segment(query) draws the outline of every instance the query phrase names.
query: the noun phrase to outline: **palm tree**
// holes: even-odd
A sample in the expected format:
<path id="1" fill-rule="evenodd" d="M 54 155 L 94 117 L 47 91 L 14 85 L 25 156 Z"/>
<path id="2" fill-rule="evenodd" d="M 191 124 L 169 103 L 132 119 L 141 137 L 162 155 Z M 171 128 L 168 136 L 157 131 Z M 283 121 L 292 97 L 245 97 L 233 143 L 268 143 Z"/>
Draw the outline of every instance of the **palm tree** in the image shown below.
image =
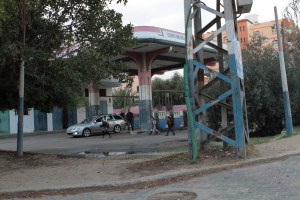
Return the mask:
<path id="1" fill-rule="evenodd" d="M 139 103 L 139 102 L 136 97 L 137 93 L 132 91 L 131 88 L 125 88 L 123 89 L 117 89 L 113 92 L 112 97 L 113 95 L 113 107 L 117 109 L 126 109 L 137 106 Z"/>

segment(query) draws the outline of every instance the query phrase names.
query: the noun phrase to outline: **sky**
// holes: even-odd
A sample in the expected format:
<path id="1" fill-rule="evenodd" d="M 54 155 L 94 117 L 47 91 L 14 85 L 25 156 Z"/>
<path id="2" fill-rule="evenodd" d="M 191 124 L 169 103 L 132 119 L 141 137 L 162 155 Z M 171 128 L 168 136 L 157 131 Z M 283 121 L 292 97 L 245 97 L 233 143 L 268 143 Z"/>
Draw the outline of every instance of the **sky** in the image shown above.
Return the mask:
<path id="1" fill-rule="evenodd" d="M 154 26 L 184 33 L 184 0 L 128 0 L 128 2 L 125 6 L 120 4 L 116 5 L 117 4 L 112 5 L 112 8 L 124 15 L 122 19 L 124 24 L 132 23 L 135 26 Z M 274 6 L 277 6 L 278 17 L 280 20 L 283 16 L 284 9 L 292 0 L 253 0 L 252 8 L 250 13 L 244 14 L 238 19 L 243 19 L 245 15 L 258 14 L 258 22 L 264 22 L 271 21 L 275 19 L 274 14 Z M 204 26 L 213 17 L 212 15 L 203 13 L 203 20 Z M 215 8 L 216 0 L 202 0 L 210 7 Z M 163 77 L 168 78 L 174 73 L 168 71 Z"/>

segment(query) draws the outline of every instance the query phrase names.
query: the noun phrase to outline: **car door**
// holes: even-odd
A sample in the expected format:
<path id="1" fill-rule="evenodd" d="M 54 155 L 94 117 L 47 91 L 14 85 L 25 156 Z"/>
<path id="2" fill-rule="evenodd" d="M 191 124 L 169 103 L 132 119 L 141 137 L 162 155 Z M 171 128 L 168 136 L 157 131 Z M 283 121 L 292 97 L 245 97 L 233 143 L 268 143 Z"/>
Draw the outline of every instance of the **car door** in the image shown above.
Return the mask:
<path id="1" fill-rule="evenodd" d="M 114 119 L 112 115 L 107 115 L 106 118 L 106 120 L 109 124 L 109 131 L 113 131 L 115 124 L 115 123 Z"/>
<path id="2" fill-rule="evenodd" d="M 117 124 L 121 126 L 121 129 L 124 129 L 125 127 L 125 121 L 122 116 L 115 114 L 113 116 L 115 120 L 115 122 L 114 120 L 115 124 Z"/>
<path id="3" fill-rule="evenodd" d="M 102 117 L 97 117 L 99 118 L 95 118 L 91 124 L 91 128 L 93 134 L 94 133 L 102 132 L 102 127 L 99 126 L 102 124 Z"/>

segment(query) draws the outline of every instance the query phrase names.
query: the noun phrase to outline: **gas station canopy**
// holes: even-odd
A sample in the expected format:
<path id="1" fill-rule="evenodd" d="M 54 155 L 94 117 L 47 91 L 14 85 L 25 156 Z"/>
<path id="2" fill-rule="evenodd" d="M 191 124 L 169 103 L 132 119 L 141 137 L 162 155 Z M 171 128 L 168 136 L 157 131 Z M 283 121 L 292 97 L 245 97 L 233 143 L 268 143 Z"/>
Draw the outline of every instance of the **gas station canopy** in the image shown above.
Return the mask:
<path id="1" fill-rule="evenodd" d="M 167 71 L 179 69 L 182 69 L 185 62 L 185 34 L 178 32 L 156 27 L 148 26 L 135 26 L 133 32 L 134 36 L 137 40 L 138 44 L 130 48 L 126 49 L 127 52 L 142 53 L 152 52 L 161 49 L 170 48 L 170 51 L 168 53 L 164 53 L 157 55 L 152 63 L 151 70 L 152 75 L 155 74 L 162 74 Z M 129 56 L 128 57 L 126 54 L 118 56 L 115 60 L 122 60 L 128 64 L 129 68 L 127 72 L 131 75 L 138 75 L 138 68 L 134 60 Z M 208 46 L 204 47 L 204 59 L 206 64 L 210 62 L 214 61 L 217 54 L 216 50 Z"/>

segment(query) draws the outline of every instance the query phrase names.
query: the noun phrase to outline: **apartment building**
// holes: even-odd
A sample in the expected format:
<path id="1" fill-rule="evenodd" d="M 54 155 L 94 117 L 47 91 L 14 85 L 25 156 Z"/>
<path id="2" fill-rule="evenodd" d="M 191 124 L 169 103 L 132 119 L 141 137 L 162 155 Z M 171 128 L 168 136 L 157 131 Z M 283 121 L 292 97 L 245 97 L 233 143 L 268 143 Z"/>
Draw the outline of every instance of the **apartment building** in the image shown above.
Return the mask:
<path id="1" fill-rule="evenodd" d="M 276 50 L 278 47 L 278 43 L 277 39 L 276 26 L 275 20 L 259 23 L 257 19 L 257 15 L 253 14 L 255 15 L 250 15 L 243 19 L 237 21 L 237 25 L 238 33 L 240 44 L 241 49 L 244 50 L 246 49 L 246 43 L 250 41 L 253 36 L 260 36 L 263 40 L 262 45 L 272 45 Z M 291 33 L 296 27 L 293 21 L 292 21 L 288 19 L 284 18 L 279 20 L 280 27 L 278 28 L 282 31 L 283 29 L 283 37 L 288 35 L 288 33 Z M 227 43 L 226 31 L 222 32 L 223 43 Z M 203 33 L 203 38 L 208 38 L 214 32 L 209 32 L 204 34 Z M 290 38 L 284 38 L 287 40 Z M 286 45 L 288 45 L 287 42 Z"/>

